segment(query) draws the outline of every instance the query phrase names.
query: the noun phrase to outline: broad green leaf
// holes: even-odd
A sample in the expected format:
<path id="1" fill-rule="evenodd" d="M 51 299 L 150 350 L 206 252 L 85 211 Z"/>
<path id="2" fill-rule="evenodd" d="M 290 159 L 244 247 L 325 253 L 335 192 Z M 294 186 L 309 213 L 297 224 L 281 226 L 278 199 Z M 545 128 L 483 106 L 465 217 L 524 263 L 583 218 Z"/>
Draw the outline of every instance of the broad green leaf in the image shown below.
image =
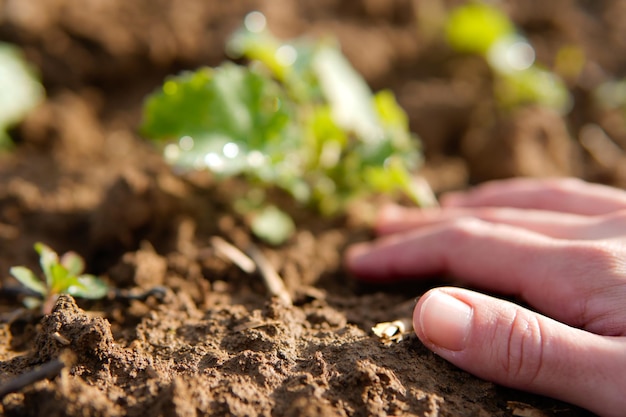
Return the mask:
<path id="1" fill-rule="evenodd" d="M 293 110 L 291 103 L 276 82 L 249 69 L 231 64 L 226 64 L 216 69 L 204 69 L 169 79 L 164 85 L 162 91 L 154 94 L 147 100 L 144 111 L 143 133 L 152 138 L 174 140 L 165 150 L 166 156 L 172 163 L 190 168 L 207 168 L 219 174 L 231 175 L 246 171 L 258 176 L 274 176 L 274 169 L 267 170 L 268 162 L 276 165 L 285 159 L 287 155 L 297 151 L 301 140 L 295 128 L 290 126 Z"/>
<path id="2" fill-rule="evenodd" d="M 252 149 L 261 147 L 265 142 L 275 140 L 282 134 L 291 112 L 278 85 L 271 80 L 249 69 L 232 64 L 225 64 L 217 69 L 207 68 L 168 79 L 163 86 L 162 90 L 149 97 L 145 105 L 142 132 L 151 138 L 160 139 L 178 139 L 185 136 L 208 135 L 215 136 L 219 135 L 235 142 L 245 144 Z"/>
<path id="3" fill-rule="evenodd" d="M 18 49 L 11 45 L 0 42 L 0 148 L 8 146 L 9 143 L 6 129 L 23 119 L 29 111 L 33 109 L 42 99 L 44 95 L 44 90 L 34 73 L 32 66 L 28 64 Z"/>
<path id="4" fill-rule="evenodd" d="M 85 274 L 76 278 L 72 285 L 67 288 L 67 293 L 76 297 L 88 299 L 100 299 L 105 297 L 109 291 L 108 285 L 102 280 L 92 275 Z"/>
<path id="5" fill-rule="evenodd" d="M 40 294 L 45 297 L 48 291 L 46 286 L 31 270 L 25 267 L 21 266 L 17 266 L 10 268 L 10 272 L 21 284 L 30 289 Z"/>

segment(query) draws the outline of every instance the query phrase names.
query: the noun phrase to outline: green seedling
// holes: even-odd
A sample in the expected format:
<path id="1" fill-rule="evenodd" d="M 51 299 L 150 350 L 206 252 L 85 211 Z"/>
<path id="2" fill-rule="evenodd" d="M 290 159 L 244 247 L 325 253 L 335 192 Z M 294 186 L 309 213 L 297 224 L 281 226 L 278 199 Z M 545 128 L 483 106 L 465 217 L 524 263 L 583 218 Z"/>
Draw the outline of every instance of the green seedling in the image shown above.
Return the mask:
<path id="1" fill-rule="evenodd" d="M 10 148 L 12 143 L 7 131 L 11 127 L 23 119 L 42 99 L 44 95 L 44 90 L 35 73 L 34 69 L 26 62 L 19 49 L 11 45 L 0 42 L 0 150 Z"/>
<path id="2" fill-rule="evenodd" d="M 95 276 L 83 273 L 85 265 L 83 259 L 77 254 L 73 252 L 68 252 L 59 257 L 57 253 L 43 243 L 36 243 L 34 247 L 40 258 L 40 264 L 44 277 L 43 281 L 31 270 L 23 266 L 15 266 L 10 269 L 11 274 L 23 285 L 39 295 L 39 297 L 26 297 L 24 303 L 29 308 L 41 307 L 43 313 L 50 313 L 59 294 L 69 294 L 75 297 L 89 299 L 99 299 L 104 297 L 108 294 L 109 288 L 105 282 Z"/>
<path id="3" fill-rule="evenodd" d="M 560 113 L 565 113 L 570 110 L 572 103 L 571 97 L 562 79 L 554 73 L 542 67 L 535 62 L 535 50 L 525 37 L 523 37 L 508 16 L 496 7 L 479 1 L 467 3 L 452 10 L 448 17 L 445 27 L 445 36 L 450 46 L 458 52 L 481 55 L 485 58 L 496 75 L 495 86 L 495 97 L 505 109 L 527 104 L 536 104 L 554 109 Z"/>
<path id="4" fill-rule="evenodd" d="M 218 177 L 240 175 L 257 189 L 251 194 L 261 195 L 260 201 L 238 202 L 235 206 L 250 214 L 253 223 L 251 229 L 264 239 L 276 244 L 283 242 L 295 229 L 289 218 L 276 207 L 267 208 L 262 196 L 265 189 L 278 188 L 287 192 L 299 203 L 311 206 L 328 215 L 340 213 L 353 201 L 363 201 L 377 193 L 402 193 L 418 203 L 430 201 L 413 179 L 421 160 L 419 141 L 409 130 L 407 117 L 390 91 L 373 92 L 345 58 L 334 40 L 297 39 L 289 41 L 278 40 L 266 29 L 263 15 L 255 11 L 247 17 L 244 25 L 226 45 L 231 57 L 249 63 L 242 66 L 228 61 L 216 68 L 205 68 L 168 78 L 160 89 L 147 98 L 144 106 L 142 132 L 145 136 L 162 142 L 166 160 L 183 169 L 208 169 Z"/>

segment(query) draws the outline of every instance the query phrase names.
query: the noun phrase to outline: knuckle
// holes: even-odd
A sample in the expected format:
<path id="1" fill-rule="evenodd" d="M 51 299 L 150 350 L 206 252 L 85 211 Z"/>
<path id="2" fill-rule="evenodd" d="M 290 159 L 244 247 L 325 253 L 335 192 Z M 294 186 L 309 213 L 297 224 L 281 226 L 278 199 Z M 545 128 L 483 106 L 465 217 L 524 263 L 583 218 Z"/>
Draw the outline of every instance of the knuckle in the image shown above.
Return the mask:
<path id="1" fill-rule="evenodd" d="M 542 373 L 544 364 L 543 360 L 545 340 L 540 321 L 533 314 L 517 311 L 514 315 L 512 321 L 508 323 L 508 332 L 502 358 L 502 364 L 509 382 L 514 383 L 519 386 L 533 386 Z"/>
<path id="2" fill-rule="evenodd" d="M 612 272 L 615 268 L 623 255 L 623 251 L 613 245 L 602 242 L 598 242 L 588 246 L 585 250 L 585 261 L 593 271 L 600 272 Z"/>
<path id="3" fill-rule="evenodd" d="M 563 267 L 568 269 L 570 276 L 574 272 L 574 277 L 583 278 L 587 278 L 594 275 L 613 273 L 620 263 L 620 259 L 624 256 L 624 249 L 609 242 L 604 241 L 596 241 L 592 242 L 573 242 L 565 246 L 566 255 L 563 258 Z"/>

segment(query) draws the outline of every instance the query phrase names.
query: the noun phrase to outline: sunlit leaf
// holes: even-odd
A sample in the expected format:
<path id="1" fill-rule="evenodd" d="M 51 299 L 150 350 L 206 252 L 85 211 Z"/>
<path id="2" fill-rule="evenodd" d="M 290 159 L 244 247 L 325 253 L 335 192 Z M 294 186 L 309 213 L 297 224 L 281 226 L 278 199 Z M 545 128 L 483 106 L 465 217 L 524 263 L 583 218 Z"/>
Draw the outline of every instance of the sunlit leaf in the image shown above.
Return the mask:
<path id="1" fill-rule="evenodd" d="M 162 91 L 151 96 L 145 104 L 144 111 L 143 133 L 152 138 L 168 139 L 178 139 L 185 136 L 221 136 L 238 143 L 245 144 L 251 149 L 260 148 L 267 142 L 275 140 L 283 134 L 283 129 L 289 120 L 290 110 L 285 104 L 283 95 L 278 85 L 270 79 L 244 67 L 231 64 L 226 64 L 216 69 L 203 69 L 168 79 L 163 86 Z"/>
<path id="2" fill-rule="evenodd" d="M 11 268 L 10 269 L 10 273 L 23 285 L 29 289 L 34 291 L 44 296 L 47 294 L 47 289 L 45 284 L 29 269 L 25 267 L 21 266 L 16 266 Z"/>
<path id="3" fill-rule="evenodd" d="M 319 49 L 313 63 L 315 72 L 319 80 L 322 89 L 331 109 L 333 118 L 337 124 L 345 130 L 355 132 L 360 139 L 369 142 L 376 142 L 383 139 L 379 120 L 372 102 L 372 93 L 369 87 L 363 79 L 336 47 L 324 47 Z"/>
<path id="4" fill-rule="evenodd" d="M 52 278 L 53 277 L 51 286 L 49 284 L 49 289 L 50 293 L 54 294 L 58 294 L 67 292 L 67 288 L 74 284 L 76 278 L 73 274 L 72 276 L 65 267 L 59 263 L 51 265 Z"/>
<path id="5" fill-rule="evenodd" d="M 91 299 L 100 299 L 106 296 L 109 291 L 108 285 L 102 280 L 92 275 L 85 274 L 77 277 L 72 285 L 67 288 L 67 293 L 80 298 Z"/>
<path id="6" fill-rule="evenodd" d="M 62 266 L 66 269 L 69 275 L 79 276 L 84 270 L 85 266 L 85 262 L 81 256 L 74 252 L 67 252 L 61 256 L 60 262 Z"/>
<path id="7" fill-rule="evenodd" d="M 59 260 L 56 252 L 46 245 L 40 242 L 35 244 L 35 249 L 39 255 L 40 259 L 40 265 L 46 279 L 46 284 L 50 289 L 54 282 L 54 275 L 53 270 L 54 266 L 58 264 Z"/>

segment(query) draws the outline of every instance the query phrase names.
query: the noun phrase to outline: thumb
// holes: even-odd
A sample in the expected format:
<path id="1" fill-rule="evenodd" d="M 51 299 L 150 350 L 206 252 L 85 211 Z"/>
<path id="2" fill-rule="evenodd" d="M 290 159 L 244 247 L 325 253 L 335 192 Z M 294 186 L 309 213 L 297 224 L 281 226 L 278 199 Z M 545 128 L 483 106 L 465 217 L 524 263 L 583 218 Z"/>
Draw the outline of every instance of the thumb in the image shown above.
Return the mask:
<path id="1" fill-rule="evenodd" d="M 626 340 L 620 337 L 605 337 L 571 327 L 508 302 L 464 289 L 447 287 L 428 291 L 419 301 L 415 309 L 413 320 L 416 333 L 425 345 L 436 353 L 457 366 L 479 377 L 499 384 L 556 398 L 582 407 L 604 416 L 623 415 L 626 405 Z"/>

